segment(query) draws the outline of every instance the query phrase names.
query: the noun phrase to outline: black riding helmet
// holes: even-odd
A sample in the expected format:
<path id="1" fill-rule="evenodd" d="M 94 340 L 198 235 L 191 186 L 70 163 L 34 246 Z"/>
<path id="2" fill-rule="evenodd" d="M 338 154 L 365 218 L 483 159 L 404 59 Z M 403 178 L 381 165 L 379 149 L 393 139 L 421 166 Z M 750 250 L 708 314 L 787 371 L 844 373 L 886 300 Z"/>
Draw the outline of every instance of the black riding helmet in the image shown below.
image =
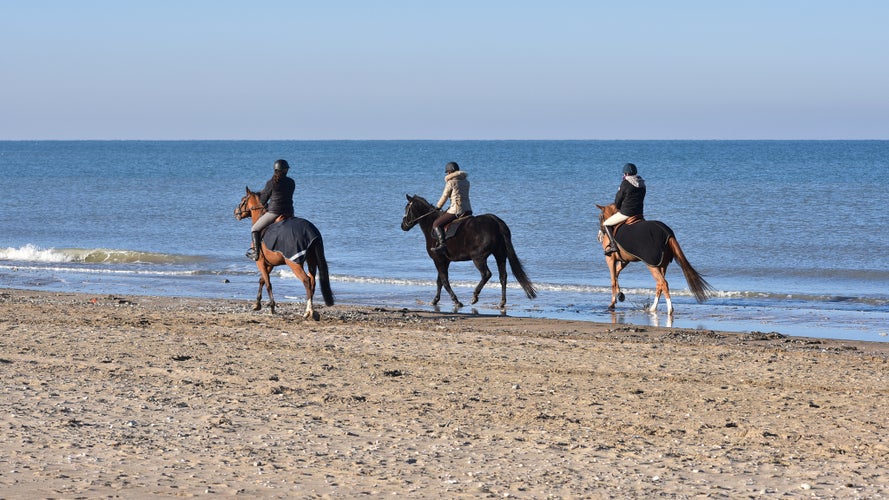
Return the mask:
<path id="1" fill-rule="evenodd" d="M 274 170 L 282 170 L 286 171 L 290 168 L 288 163 L 286 160 L 282 159 L 278 159 L 274 164 Z"/>
<path id="2" fill-rule="evenodd" d="M 445 172 L 449 174 L 459 170 L 459 165 L 455 162 L 450 162 L 446 164 L 445 168 Z"/>
<path id="3" fill-rule="evenodd" d="M 626 163 L 623 168 L 623 173 L 627 175 L 637 175 L 637 170 L 636 166 L 632 163 Z"/>

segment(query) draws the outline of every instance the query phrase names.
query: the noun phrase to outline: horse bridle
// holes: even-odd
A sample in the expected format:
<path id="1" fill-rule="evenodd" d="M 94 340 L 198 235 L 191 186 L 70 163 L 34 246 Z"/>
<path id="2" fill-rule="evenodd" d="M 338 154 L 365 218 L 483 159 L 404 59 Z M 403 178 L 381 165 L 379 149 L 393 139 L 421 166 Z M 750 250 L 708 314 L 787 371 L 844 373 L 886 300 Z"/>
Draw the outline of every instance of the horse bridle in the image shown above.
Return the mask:
<path id="1" fill-rule="evenodd" d="M 413 219 L 407 222 L 408 226 L 412 226 L 422 219 L 432 214 L 437 212 L 437 209 L 433 208 L 428 212 Z M 410 212 L 414 201 L 411 201 L 408 206 L 406 212 Z"/>
<path id="2" fill-rule="evenodd" d="M 249 200 L 248 196 L 242 203 L 240 203 L 235 212 L 236 219 L 240 219 L 245 218 L 255 210 L 265 210 L 265 207 L 261 205 L 256 207 L 246 207 Z"/>

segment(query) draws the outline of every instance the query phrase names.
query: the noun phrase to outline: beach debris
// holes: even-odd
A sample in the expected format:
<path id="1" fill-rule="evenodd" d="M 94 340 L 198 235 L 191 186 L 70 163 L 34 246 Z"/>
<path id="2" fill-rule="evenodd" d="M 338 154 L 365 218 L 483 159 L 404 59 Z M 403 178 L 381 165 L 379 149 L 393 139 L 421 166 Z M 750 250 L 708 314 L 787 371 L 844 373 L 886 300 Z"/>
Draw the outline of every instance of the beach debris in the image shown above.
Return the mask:
<path id="1" fill-rule="evenodd" d="M 751 331 L 746 337 L 746 339 L 751 340 L 759 341 L 760 340 L 769 340 L 782 339 L 786 337 L 786 335 L 779 333 L 774 331 L 766 333 L 758 331 Z"/>

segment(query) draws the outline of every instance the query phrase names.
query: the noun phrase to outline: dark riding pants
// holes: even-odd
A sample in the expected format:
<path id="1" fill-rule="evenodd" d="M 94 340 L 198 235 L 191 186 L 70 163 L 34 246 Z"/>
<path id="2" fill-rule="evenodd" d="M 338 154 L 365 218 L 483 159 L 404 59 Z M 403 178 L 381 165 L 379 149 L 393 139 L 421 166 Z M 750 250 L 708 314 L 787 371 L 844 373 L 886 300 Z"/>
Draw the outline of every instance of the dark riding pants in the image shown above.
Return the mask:
<path id="1" fill-rule="evenodd" d="M 443 227 L 451 222 L 457 218 L 456 214 L 446 212 L 441 215 L 434 221 L 432 225 L 433 229 L 441 227 L 443 230 Z"/>

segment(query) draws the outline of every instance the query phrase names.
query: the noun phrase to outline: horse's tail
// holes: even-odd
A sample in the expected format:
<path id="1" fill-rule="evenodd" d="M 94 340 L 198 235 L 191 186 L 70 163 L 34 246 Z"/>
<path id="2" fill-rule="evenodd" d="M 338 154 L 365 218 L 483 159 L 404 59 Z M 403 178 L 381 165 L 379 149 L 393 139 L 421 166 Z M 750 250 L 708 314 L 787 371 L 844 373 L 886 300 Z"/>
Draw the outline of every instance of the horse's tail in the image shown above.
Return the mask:
<path id="1" fill-rule="evenodd" d="M 714 290 L 710 284 L 705 280 L 701 274 L 696 271 L 686 258 L 678 242 L 675 237 L 669 237 L 668 244 L 674 256 L 674 258 L 680 265 L 689 287 L 696 299 L 700 303 L 706 301 L 712 294 Z"/>
<path id="2" fill-rule="evenodd" d="M 529 299 L 533 299 L 537 297 L 537 292 L 533 284 L 525 272 L 522 264 L 515 251 L 511 241 L 511 231 L 504 221 L 497 217 L 495 217 L 500 227 L 500 231 L 507 251 L 507 256 L 513 275 L 519 283 Z"/>
<path id="3" fill-rule="evenodd" d="M 318 238 L 313 245 L 318 266 L 318 281 L 320 284 L 321 290 L 325 305 L 330 306 L 334 305 L 334 296 L 330 284 L 329 271 L 324 252 L 323 242 L 322 238 Z"/>

